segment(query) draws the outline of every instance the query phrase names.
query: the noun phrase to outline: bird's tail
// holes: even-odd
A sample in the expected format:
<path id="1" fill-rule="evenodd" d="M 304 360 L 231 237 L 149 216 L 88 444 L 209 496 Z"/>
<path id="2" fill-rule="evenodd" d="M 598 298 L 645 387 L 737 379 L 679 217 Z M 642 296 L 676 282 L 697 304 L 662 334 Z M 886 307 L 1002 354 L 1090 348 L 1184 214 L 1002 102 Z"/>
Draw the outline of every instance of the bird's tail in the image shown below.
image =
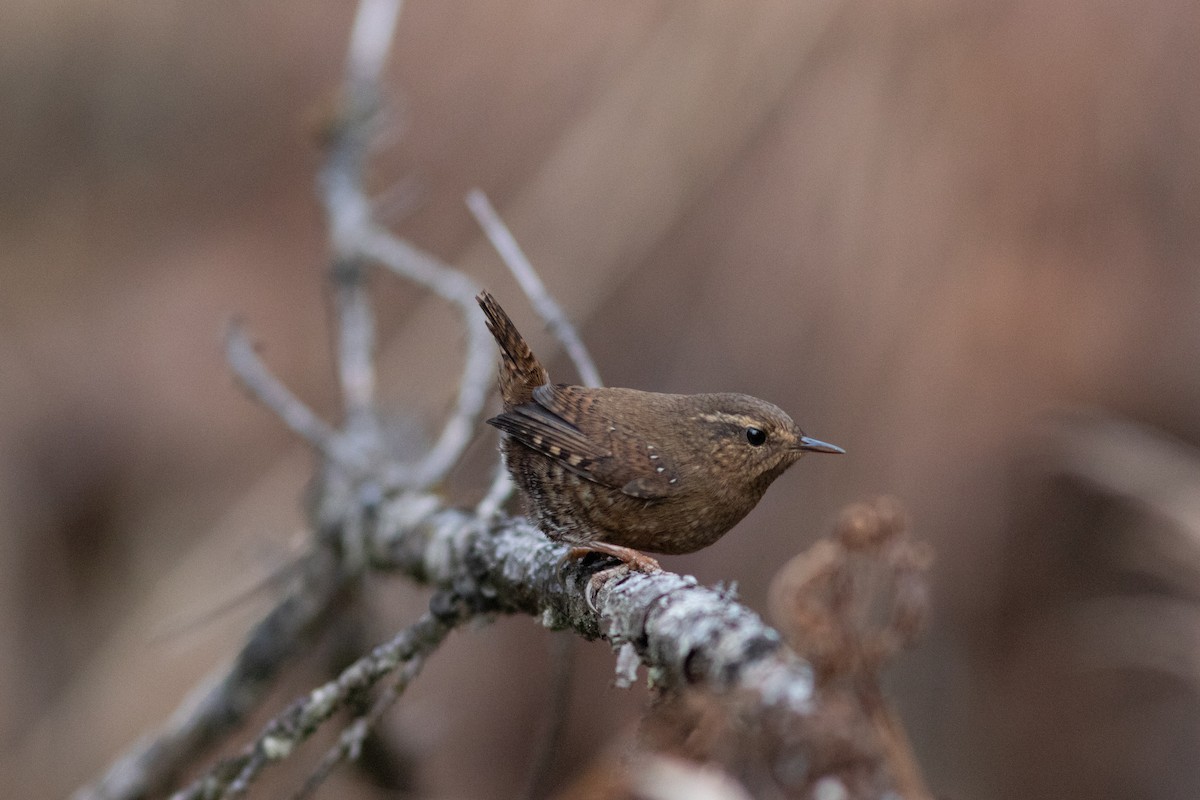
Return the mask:
<path id="1" fill-rule="evenodd" d="M 534 355 L 526 342 L 504 310 L 490 293 L 482 290 L 476 298 L 487 319 L 487 326 L 499 345 L 502 358 L 499 373 L 499 381 L 502 399 L 506 409 L 532 401 L 533 390 L 549 382 L 548 374 Z"/>

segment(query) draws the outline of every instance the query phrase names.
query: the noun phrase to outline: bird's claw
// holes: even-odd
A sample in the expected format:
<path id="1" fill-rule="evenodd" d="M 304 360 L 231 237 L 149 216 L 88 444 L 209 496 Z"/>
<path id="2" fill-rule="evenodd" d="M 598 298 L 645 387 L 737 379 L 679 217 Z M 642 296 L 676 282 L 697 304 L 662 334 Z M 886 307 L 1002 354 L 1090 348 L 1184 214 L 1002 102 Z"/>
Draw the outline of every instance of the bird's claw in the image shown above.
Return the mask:
<path id="1" fill-rule="evenodd" d="M 623 578 L 634 572 L 639 572 L 645 574 L 654 574 L 663 570 L 654 559 L 646 557 L 647 563 L 624 562 L 615 566 L 600 570 L 591 576 L 585 589 L 585 599 L 590 609 L 594 612 L 598 612 L 595 602 L 596 597 L 601 589 L 609 582 Z"/>
<path id="2" fill-rule="evenodd" d="M 570 562 L 594 553 L 599 553 L 616 559 L 621 563 L 601 570 L 591 576 L 585 589 L 585 599 L 591 611 L 596 612 L 595 598 L 604 585 L 615 578 L 625 576 L 634 571 L 651 574 L 663 571 L 657 560 L 637 550 L 594 541 L 586 545 L 571 547 L 560 562 L 560 572 Z"/>
<path id="3" fill-rule="evenodd" d="M 598 612 L 595 600 L 599 592 L 607 583 L 615 578 L 624 577 L 634 570 L 627 562 L 595 572 L 589 579 L 585 591 L 585 599 L 589 608 L 594 612 Z"/>

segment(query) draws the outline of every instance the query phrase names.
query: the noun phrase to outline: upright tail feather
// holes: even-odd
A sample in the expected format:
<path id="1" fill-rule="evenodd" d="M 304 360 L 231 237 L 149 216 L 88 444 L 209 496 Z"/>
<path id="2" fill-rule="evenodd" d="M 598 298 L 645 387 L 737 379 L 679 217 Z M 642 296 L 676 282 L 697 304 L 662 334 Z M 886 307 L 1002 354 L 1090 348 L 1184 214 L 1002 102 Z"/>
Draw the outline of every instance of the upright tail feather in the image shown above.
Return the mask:
<path id="1" fill-rule="evenodd" d="M 487 326 L 499 345 L 502 358 L 499 373 L 499 381 L 502 398 L 506 411 L 517 405 L 531 402 L 534 389 L 549 382 L 548 374 L 534 355 L 526 342 L 504 310 L 490 293 L 482 290 L 476 298 L 487 319 Z"/>

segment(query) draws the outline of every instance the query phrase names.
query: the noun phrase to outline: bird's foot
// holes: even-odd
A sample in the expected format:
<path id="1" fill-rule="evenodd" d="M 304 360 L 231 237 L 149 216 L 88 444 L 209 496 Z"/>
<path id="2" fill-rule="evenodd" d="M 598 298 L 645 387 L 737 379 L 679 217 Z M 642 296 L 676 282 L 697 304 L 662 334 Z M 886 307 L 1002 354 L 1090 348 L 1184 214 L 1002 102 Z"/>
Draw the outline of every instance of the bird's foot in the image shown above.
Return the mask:
<path id="1" fill-rule="evenodd" d="M 595 552 L 610 556 L 622 562 L 618 565 L 601 570 L 591 576 L 585 594 L 588 605 L 593 611 L 597 610 L 594 599 L 601 588 L 612 579 L 623 576 L 633 571 L 651 574 L 663 571 L 657 560 L 635 549 L 624 547 L 603 542 L 590 542 L 583 545 L 573 546 L 563 558 L 563 565 Z"/>
<path id="2" fill-rule="evenodd" d="M 586 556 L 591 553 L 599 553 L 613 557 L 632 570 L 651 574 L 663 570 L 657 560 L 635 549 L 602 542 L 590 542 L 586 544 L 572 546 L 563 559 L 564 564 Z"/>

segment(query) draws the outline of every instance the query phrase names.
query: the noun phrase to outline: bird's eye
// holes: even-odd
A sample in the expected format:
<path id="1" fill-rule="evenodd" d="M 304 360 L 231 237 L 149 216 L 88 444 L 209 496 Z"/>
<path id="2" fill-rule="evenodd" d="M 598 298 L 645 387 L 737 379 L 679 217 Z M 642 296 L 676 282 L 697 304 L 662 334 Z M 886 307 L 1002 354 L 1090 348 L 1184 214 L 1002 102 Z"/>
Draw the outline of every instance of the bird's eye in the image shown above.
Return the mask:
<path id="1" fill-rule="evenodd" d="M 766 432 L 756 427 L 747 427 L 745 432 L 747 440 L 750 445 L 757 447 L 762 445 L 766 442 L 767 436 Z"/>

